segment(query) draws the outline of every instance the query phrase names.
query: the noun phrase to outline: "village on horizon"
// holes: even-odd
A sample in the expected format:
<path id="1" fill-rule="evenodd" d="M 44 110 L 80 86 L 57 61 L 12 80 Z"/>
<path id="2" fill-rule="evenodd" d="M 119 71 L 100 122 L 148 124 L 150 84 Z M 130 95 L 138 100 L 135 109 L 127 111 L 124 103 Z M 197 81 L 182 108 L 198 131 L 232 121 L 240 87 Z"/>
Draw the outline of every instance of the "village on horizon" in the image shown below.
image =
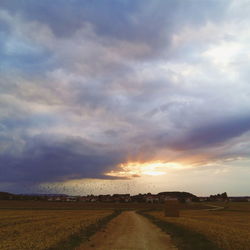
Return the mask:
<path id="1" fill-rule="evenodd" d="M 197 196 L 191 193 L 187 192 L 171 191 L 173 192 L 161 192 L 157 194 L 148 193 L 142 194 L 140 193 L 136 195 L 124 194 L 120 194 L 92 195 L 94 194 L 82 196 L 78 195 L 54 194 L 14 194 L 6 192 L 0 192 L 0 200 L 35 200 L 57 202 L 117 202 L 126 203 L 130 202 L 151 203 L 163 203 L 169 200 L 177 200 L 183 203 L 196 202 L 216 201 L 220 201 L 227 202 L 225 201 L 242 202 L 250 202 L 250 196 L 228 196 L 226 192 L 219 194 L 207 196 Z"/>

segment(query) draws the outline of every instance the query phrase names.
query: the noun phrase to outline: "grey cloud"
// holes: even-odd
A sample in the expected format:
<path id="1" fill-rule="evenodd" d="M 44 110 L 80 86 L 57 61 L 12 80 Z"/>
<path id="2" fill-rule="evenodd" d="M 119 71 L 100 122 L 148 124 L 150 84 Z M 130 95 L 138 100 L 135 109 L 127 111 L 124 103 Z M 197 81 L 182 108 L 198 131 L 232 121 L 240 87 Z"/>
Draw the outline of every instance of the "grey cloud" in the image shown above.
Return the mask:
<path id="1" fill-rule="evenodd" d="M 68 36 L 73 34 L 78 29 L 84 25 L 84 22 L 92 22 L 100 31 L 105 29 L 114 36 L 117 32 L 121 33 L 119 28 L 122 23 L 128 23 L 127 11 L 132 11 L 137 4 L 132 4 L 128 1 L 96 1 L 78 1 L 80 0 L 73 1 L 57 0 L 52 2 L 47 0 L 37 3 L 38 2 L 33 0 L 25 1 L 5 1 L 1 1 L 1 6 L 6 9 L 14 13 L 21 13 L 28 19 L 35 20 L 49 24 L 49 25 L 57 36 Z M 117 21 L 117 25 L 112 25 L 115 18 Z M 110 14 L 110 10 L 114 10 L 111 16 Z"/>
<path id="2" fill-rule="evenodd" d="M 70 179 L 91 178 L 110 178 L 103 174 L 116 166 L 125 157 L 118 152 L 110 152 L 106 149 L 99 150 L 102 146 L 91 143 L 79 138 L 52 139 L 48 136 L 44 137 L 41 136 L 33 138 L 24 138 L 25 144 L 21 154 L 18 155 L 0 154 L 0 181 L 4 182 L 35 183 L 61 181 Z"/>
<path id="3" fill-rule="evenodd" d="M 184 150 L 197 149 L 202 148 L 211 147 L 222 144 L 233 138 L 237 137 L 250 130 L 250 116 L 243 116 L 241 117 L 236 117 L 225 119 L 221 121 L 199 126 L 194 127 L 191 131 L 188 131 L 186 136 L 180 140 L 171 144 L 171 147 L 178 150 Z"/>
<path id="4" fill-rule="evenodd" d="M 4 0 L 0 5 L 13 13 L 21 13 L 27 20 L 35 20 L 49 25 L 54 33 L 60 37 L 66 37 L 74 35 L 75 32 L 87 24 L 91 24 L 98 35 L 102 37 L 108 37 L 111 41 L 115 39 L 134 42 L 146 42 L 152 49 L 152 51 L 159 53 L 160 49 L 169 45 L 173 33 L 187 25 L 202 25 L 209 20 L 214 21 L 219 21 L 222 17 L 228 6 L 228 1 L 183 1 L 165 1 L 161 0 L 155 1 L 130 0 L 124 1 L 115 1 L 109 0 L 101 1 L 59 1 L 57 0 L 52 2 L 47 0 L 39 2 L 33 0 L 25 1 L 8 1 Z"/>

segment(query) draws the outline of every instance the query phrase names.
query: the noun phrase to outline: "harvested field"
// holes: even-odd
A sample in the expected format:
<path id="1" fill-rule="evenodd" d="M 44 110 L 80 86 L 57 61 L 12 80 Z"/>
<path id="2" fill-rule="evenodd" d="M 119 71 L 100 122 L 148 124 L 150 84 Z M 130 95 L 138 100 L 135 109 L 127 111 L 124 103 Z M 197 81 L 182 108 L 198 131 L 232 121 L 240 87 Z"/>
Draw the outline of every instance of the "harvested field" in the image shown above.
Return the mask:
<path id="1" fill-rule="evenodd" d="M 95 203 L 73 202 L 57 202 L 35 201 L 0 201 L 0 250 L 45 249 L 73 249 L 85 240 L 98 229 L 98 224 L 106 218 L 111 218 L 114 210 L 135 210 L 139 211 L 152 209 L 147 213 L 162 221 L 179 226 L 189 232 L 196 232 L 205 237 L 209 241 L 205 244 L 209 246 L 210 242 L 215 244 L 218 248 L 231 250 L 235 249 L 240 250 L 250 249 L 250 203 L 201 203 L 181 204 L 180 217 L 165 217 L 163 212 L 164 204 L 126 203 Z M 127 223 L 124 228 L 125 232 L 132 226 L 129 225 L 137 218 L 132 212 L 123 214 L 131 215 L 131 223 L 127 219 Z M 213 207 L 211 206 L 224 207 L 224 210 L 212 211 L 204 210 Z M 71 243 L 75 236 L 78 235 L 78 243 L 73 246 Z M 198 247 L 194 248 L 191 241 L 189 249 L 201 249 Z M 105 234 L 108 241 L 111 234 L 112 229 L 109 233 Z M 70 247 L 66 246 L 64 242 L 70 243 Z M 214 248 L 202 248 L 205 249 L 216 249 Z"/>
<path id="2" fill-rule="evenodd" d="M 227 210 L 216 211 L 194 210 L 182 210 L 179 218 L 165 217 L 163 211 L 158 211 L 148 212 L 148 214 L 152 215 L 157 218 L 164 221 L 174 224 L 179 225 L 192 231 L 200 233 L 206 236 L 210 241 L 215 243 L 219 247 L 223 249 L 234 250 L 246 250 L 250 249 L 250 214 L 248 211 L 250 204 L 241 204 L 229 203 Z"/>
<path id="3" fill-rule="evenodd" d="M 0 200 L 0 209 L 27 209 L 31 210 L 32 209 L 37 210 L 35 209 L 42 210 L 42 209 L 49 210 L 75 210 L 83 210 L 102 209 L 107 210 L 105 209 L 118 210 L 142 210 L 149 209 L 156 210 L 164 208 L 164 204 L 154 203 L 135 203 L 137 202 L 132 203 L 106 202 L 96 202 L 90 203 L 92 202 L 60 202 L 38 201 L 34 201 L 26 200 L 28 201 L 22 200 L 24 201 L 16 200 Z M 204 205 L 200 203 L 194 203 L 190 204 L 181 204 L 181 209 L 198 209 L 209 208 L 209 206 Z"/>
<path id="4" fill-rule="evenodd" d="M 0 250 L 17 250 L 49 249 L 68 239 L 72 236 L 83 230 L 92 224 L 96 223 L 101 219 L 112 214 L 112 210 L 97 210 L 93 211 L 89 210 L 65 210 L 67 211 L 61 210 L 1 210 L 0 217 Z"/>
<path id="5" fill-rule="evenodd" d="M 49 210 L 93 210 L 91 209 L 97 210 L 101 209 L 108 210 L 126 210 L 149 209 L 162 209 L 164 205 L 162 204 L 157 204 L 135 203 L 122 203 L 106 202 L 108 203 L 100 202 L 92 202 L 94 203 L 88 202 L 60 202 L 38 201 L 20 201 L 12 200 L 8 201 L 0 200 L 0 209 L 30 209 L 37 210 L 35 209 L 42 210 L 42 209 Z"/>
<path id="6" fill-rule="evenodd" d="M 250 213 L 250 202 L 227 202 L 229 203 L 221 202 L 208 202 L 203 204 L 208 206 L 211 205 L 224 207 L 226 211 L 234 212 L 246 212 Z M 243 214 L 242 215 L 243 217 Z"/>

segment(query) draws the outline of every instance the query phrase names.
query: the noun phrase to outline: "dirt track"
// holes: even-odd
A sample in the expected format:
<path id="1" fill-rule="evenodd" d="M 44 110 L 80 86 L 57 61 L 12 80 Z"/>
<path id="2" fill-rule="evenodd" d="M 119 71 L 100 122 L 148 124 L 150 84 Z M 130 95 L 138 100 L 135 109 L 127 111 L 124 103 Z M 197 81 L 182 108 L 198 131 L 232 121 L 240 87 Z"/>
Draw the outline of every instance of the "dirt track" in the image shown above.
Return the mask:
<path id="1" fill-rule="evenodd" d="M 91 250 L 95 249 L 102 250 L 133 250 L 154 250 L 177 249 L 171 242 L 170 236 L 161 231 L 159 228 L 143 217 L 139 215 L 132 211 L 127 211 L 129 212 L 124 212 L 110 222 L 105 229 L 91 237 L 89 241 L 82 245 L 78 250 Z"/>

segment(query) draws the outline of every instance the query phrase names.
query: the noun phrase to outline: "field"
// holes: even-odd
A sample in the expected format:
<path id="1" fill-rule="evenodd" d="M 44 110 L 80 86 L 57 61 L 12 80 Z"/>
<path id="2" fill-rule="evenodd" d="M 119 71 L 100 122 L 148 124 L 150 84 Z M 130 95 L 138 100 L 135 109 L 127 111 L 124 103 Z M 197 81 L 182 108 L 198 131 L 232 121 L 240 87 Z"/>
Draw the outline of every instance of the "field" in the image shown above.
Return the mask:
<path id="1" fill-rule="evenodd" d="M 87 231 L 80 235 L 79 243 L 87 236 L 90 225 L 96 225 L 99 220 L 111 216 L 114 212 L 114 210 L 123 210 L 152 209 L 157 209 L 162 208 L 162 204 L 126 203 L 95 203 L 73 202 L 58 202 L 36 201 L 17 201 L 13 200 L 9 201 L 0 200 L 0 250 L 8 250 L 51 249 L 62 249 L 63 245 L 67 249 L 62 242 L 70 242 L 73 234 L 73 236 L 85 231 Z M 92 226 L 90 230 L 93 230 Z"/>
<path id="2" fill-rule="evenodd" d="M 218 247 L 222 249 L 235 250 L 246 250 L 250 249 L 250 203 L 228 203 L 230 204 L 217 203 L 213 204 L 219 206 L 224 206 L 225 209 L 218 211 L 196 210 L 182 210 L 179 218 L 173 218 L 164 216 L 162 211 L 154 211 L 147 213 L 159 219 L 185 228 L 189 230 L 194 231 L 206 236 L 207 239 L 215 243 Z"/>
<path id="3" fill-rule="evenodd" d="M 40 210 L 44 210 L 42 209 L 51 210 L 90 210 L 94 209 L 94 210 L 98 209 L 109 210 L 127 210 L 148 209 L 163 209 L 164 205 L 162 204 L 156 204 L 134 203 L 112 203 L 92 202 L 94 203 L 88 202 L 59 202 L 37 201 L 26 201 L 4 200 L 0 200 L 0 211 L 1 213 L 1 209 L 19 209 Z"/>
<path id="4" fill-rule="evenodd" d="M 112 214 L 112 210 L 69 210 L 0 210 L 0 250 L 20 250 L 47 249 L 52 248 L 55 246 L 88 227 L 89 225 L 97 223 L 98 220 Z"/>
<path id="5" fill-rule="evenodd" d="M 106 202 L 108 203 L 96 202 L 93 203 L 89 202 L 59 202 L 37 201 L 32 201 L 26 200 L 28 201 L 4 200 L 0 200 L 0 209 L 19 209 L 40 210 L 44 209 L 49 210 L 81 210 L 104 209 L 104 210 L 108 209 L 115 210 L 143 210 L 147 209 L 156 210 L 164 208 L 164 204 L 150 203 L 118 203 L 112 202 L 114 203 Z M 206 205 L 198 203 L 194 203 L 188 205 L 182 204 L 181 209 L 185 210 L 186 209 L 197 209 L 206 208 Z"/>
<path id="6" fill-rule="evenodd" d="M 75 249 L 76 246 L 82 244 L 92 234 L 101 228 L 98 226 L 103 224 L 115 216 L 114 210 L 132 210 L 143 211 L 153 217 L 166 224 L 171 225 L 180 229 L 174 232 L 169 232 L 163 229 L 173 237 L 179 233 L 180 237 L 189 239 L 189 243 L 184 240 L 182 245 L 175 244 L 181 249 L 206 249 L 246 250 L 250 249 L 250 203 L 200 203 L 182 204 L 179 218 L 169 217 L 165 217 L 163 213 L 164 204 L 126 203 L 95 203 L 73 202 L 56 202 L 34 201 L 0 201 L 0 250 L 17 250 L 45 249 L 49 250 L 60 249 Z M 141 219 L 132 212 L 127 213 L 123 213 L 125 217 L 129 215 L 130 223 L 123 223 L 122 229 L 120 223 L 117 224 L 117 228 L 107 234 L 107 239 L 116 234 L 120 231 L 120 235 L 127 235 L 128 239 L 136 235 L 143 235 L 142 232 L 152 226 L 149 225 L 141 228 L 136 231 L 135 227 Z M 214 211 L 209 211 L 208 208 L 221 207 L 225 209 Z M 130 230 L 134 226 L 134 233 Z M 74 240 L 79 242 L 71 244 Z M 202 248 L 198 244 L 203 243 Z"/>

